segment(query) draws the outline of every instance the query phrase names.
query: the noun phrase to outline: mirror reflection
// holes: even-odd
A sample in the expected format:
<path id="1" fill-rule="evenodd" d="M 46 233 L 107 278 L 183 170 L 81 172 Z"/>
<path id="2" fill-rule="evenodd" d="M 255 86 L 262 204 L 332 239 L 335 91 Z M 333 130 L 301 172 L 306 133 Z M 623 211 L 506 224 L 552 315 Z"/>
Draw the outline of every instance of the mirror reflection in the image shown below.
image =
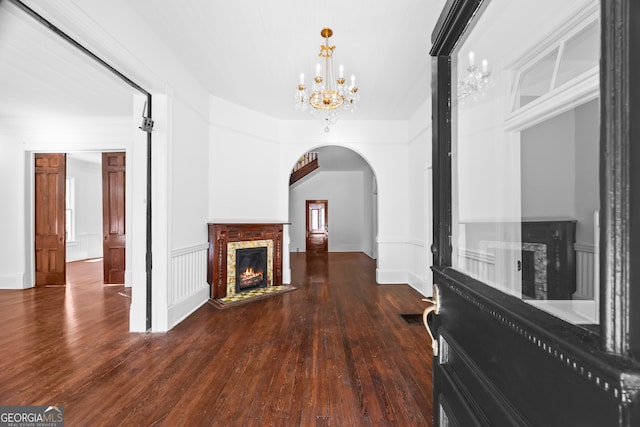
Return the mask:
<path id="1" fill-rule="evenodd" d="M 452 62 L 452 112 L 453 266 L 469 275 L 575 324 L 598 324 L 598 293 L 599 137 L 599 3 L 592 1 L 514 3 L 507 0 L 494 0 L 487 5 L 482 17 L 459 46 Z"/>

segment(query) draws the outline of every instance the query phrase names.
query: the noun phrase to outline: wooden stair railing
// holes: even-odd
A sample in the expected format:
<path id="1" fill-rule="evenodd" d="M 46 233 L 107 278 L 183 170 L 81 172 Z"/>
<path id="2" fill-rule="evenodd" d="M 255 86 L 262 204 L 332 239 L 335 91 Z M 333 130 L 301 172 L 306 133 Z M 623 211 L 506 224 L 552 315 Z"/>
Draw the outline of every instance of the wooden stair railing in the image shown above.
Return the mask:
<path id="1" fill-rule="evenodd" d="M 290 178 L 290 185 L 298 181 L 309 174 L 315 170 L 319 168 L 317 154 L 316 152 L 308 152 L 300 158 L 298 162 L 292 171 Z"/>

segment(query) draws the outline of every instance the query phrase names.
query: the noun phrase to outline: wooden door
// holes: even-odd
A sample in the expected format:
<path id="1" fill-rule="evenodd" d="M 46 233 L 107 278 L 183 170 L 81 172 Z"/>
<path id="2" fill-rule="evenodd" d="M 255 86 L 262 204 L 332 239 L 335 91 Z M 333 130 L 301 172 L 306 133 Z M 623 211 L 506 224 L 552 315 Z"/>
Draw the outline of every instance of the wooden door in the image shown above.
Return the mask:
<path id="1" fill-rule="evenodd" d="M 103 250 L 104 284 L 124 284 L 125 260 L 125 152 L 109 152 L 102 155 L 103 185 Z"/>
<path id="2" fill-rule="evenodd" d="M 433 34 L 432 60 L 433 84 L 433 257 L 435 312 L 425 311 L 426 322 L 433 332 L 433 390 L 434 426 L 640 426 L 640 315 L 640 296 L 636 283 L 640 234 L 631 230 L 640 228 L 640 214 L 628 210 L 639 203 L 640 174 L 632 173 L 640 157 L 635 145 L 640 128 L 620 124 L 639 116 L 640 92 L 619 83 L 632 81 L 640 62 L 640 37 L 627 37 L 640 23 L 640 7 L 631 0 L 604 0 L 573 5 L 580 8 L 581 16 L 557 1 L 534 5 L 537 10 L 505 1 L 468 0 L 447 2 Z M 547 54 L 554 54 L 545 34 L 558 38 L 559 27 L 537 34 L 549 16 L 563 17 L 565 34 L 576 34 L 576 17 L 586 19 L 580 23 L 603 32 L 590 40 L 598 42 L 590 67 L 595 76 L 593 88 L 599 103 L 595 120 L 580 120 L 580 112 L 570 117 L 576 129 L 585 130 L 580 139 L 593 141 L 595 165 L 588 168 L 594 176 L 586 187 L 599 202 L 600 218 L 595 222 L 595 267 L 601 290 L 595 289 L 593 301 L 578 299 L 562 292 L 554 298 L 550 281 L 534 274 L 535 295 L 547 298 L 521 298 L 508 283 L 499 283 L 490 272 L 500 260 L 488 247 L 517 250 L 523 247 L 498 235 L 499 229 L 526 221 L 525 207 L 543 208 L 547 199 L 527 200 L 525 190 L 514 201 L 515 215 L 498 217 L 487 232 L 486 216 L 494 212 L 477 208 L 484 203 L 495 210 L 506 180 L 483 180 L 481 165 L 495 178 L 508 168 L 499 156 L 483 157 L 481 152 L 496 148 L 520 150 L 526 143 L 509 144 L 504 134 L 515 130 L 506 129 L 501 102 L 508 100 L 504 91 L 510 89 L 504 68 L 491 75 L 494 84 L 487 93 L 464 98 L 460 80 L 466 77 L 462 70 L 473 68 L 471 48 L 492 47 L 482 53 L 496 63 L 519 52 L 501 53 L 500 35 L 508 35 L 513 40 L 538 40 Z M 554 142 L 532 178 L 552 170 L 549 160 L 557 158 L 566 140 L 544 131 L 538 135 Z M 541 252 L 538 272 L 553 264 L 560 269 L 568 263 L 558 250 Z M 541 61 L 541 50 L 535 45 L 532 51 L 522 45 L 524 62 L 512 61 L 513 66 L 530 66 L 529 57 Z M 519 100 L 528 107 L 551 100 L 523 90 Z M 540 186 L 541 194 L 557 193 L 564 182 L 558 179 Z M 579 307 L 593 307 L 600 317 L 575 316 Z M 555 285 L 562 289 L 572 289 L 571 277 L 557 277 Z M 559 230 L 544 232 L 554 245 L 562 246 Z M 565 66 L 560 55 L 555 67 L 547 67 L 551 74 Z M 585 231 L 589 220 L 580 215 L 577 225 Z M 559 166 L 574 173 L 570 162 L 562 161 Z M 565 43 L 556 51 L 571 50 L 571 43 Z M 535 159 L 523 156 L 519 167 Z M 523 14 L 518 17 L 500 15 L 515 12 Z M 530 25 L 521 34 L 519 23 Z M 592 48 L 583 43 L 581 53 Z M 486 187 L 486 192 L 470 190 Z"/>
<path id="3" fill-rule="evenodd" d="M 35 154 L 35 261 L 36 285 L 64 285 L 66 269 L 65 204 L 66 154 Z"/>
<path id="4" fill-rule="evenodd" d="M 306 200 L 306 253 L 324 253 L 328 252 L 328 204 L 327 200 Z"/>

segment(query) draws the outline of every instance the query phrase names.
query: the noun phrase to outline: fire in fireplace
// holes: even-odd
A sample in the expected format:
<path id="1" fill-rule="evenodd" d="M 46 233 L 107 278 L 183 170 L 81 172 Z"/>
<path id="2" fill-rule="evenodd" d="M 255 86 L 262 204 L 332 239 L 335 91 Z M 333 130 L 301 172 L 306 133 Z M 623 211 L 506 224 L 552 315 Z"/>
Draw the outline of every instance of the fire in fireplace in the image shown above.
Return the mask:
<path id="1" fill-rule="evenodd" d="M 244 292 L 251 289 L 267 287 L 267 247 L 258 247 L 256 248 L 246 248 L 236 249 L 236 293 Z"/>

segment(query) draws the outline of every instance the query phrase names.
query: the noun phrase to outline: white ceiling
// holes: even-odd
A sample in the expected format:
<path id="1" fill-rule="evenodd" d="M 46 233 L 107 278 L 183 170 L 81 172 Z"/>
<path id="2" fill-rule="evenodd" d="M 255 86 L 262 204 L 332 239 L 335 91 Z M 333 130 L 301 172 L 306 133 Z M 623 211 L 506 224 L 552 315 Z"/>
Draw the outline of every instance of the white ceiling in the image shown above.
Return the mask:
<path id="1" fill-rule="evenodd" d="M 430 35 L 445 1 L 405 0 L 384 1 L 358 0 L 279 0 L 275 1 L 253 0 L 231 1 L 192 0 L 188 2 L 148 0 L 137 0 L 130 5 L 157 35 L 196 76 L 209 92 L 228 100 L 280 119 L 309 119 L 308 115 L 295 111 L 293 98 L 300 73 L 304 72 L 308 79 L 314 73 L 320 47 L 325 42 L 319 33 L 324 26 L 334 29 L 330 44 L 335 45 L 334 66 L 344 64 L 346 75 L 356 74 L 361 100 L 358 111 L 351 118 L 363 120 L 407 119 L 428 98 L 430 82 Z"/>
<path id="2" fill-rule="evenodd" d="M 308 115 L 294 110 L 294 95 L 300 71 L 309 77 L 314 72 L 319 48 L 323 41 L 319 31 L 327 25 L 335 31 L 330 43 L 336 46 L 335 65 L 344 64 L 346 75 L 355 74 L 361 95 L 360 109 L 353 115 L 343 114 L 340 120 L 353 119 L 366 120 L 407 119 L 428 98 L 430 77 L 430 33 L 446 0 L 345 1 L 257 0 L 226 1 L 196 0 L 185 1 L 153 0 L 137 0 L 133 2 L 112 2 L 118 13 L 134 13 L 156 34 L 159 43 L 165 43 L 211 94 L 279 119 L 309 119 Z M 0 2 L 0 118 L 15 115 L 76 115 L 85 116 L 129 114 L 133 90 L 57 38 L 47 29 L 6 1 Z M 82 9 L 84 3 L 98 0 L 85 0 L 76 4 Z M 119 29 L 105 29 L 115 33 Z"/>
<path id="3" fill-rule="evenodd" d="M 132 114 L 132 95 L 135 91 L 68 43 L 11 3 L 0 0 L 0 118 L 81 117 L 125 116 Z"/>

